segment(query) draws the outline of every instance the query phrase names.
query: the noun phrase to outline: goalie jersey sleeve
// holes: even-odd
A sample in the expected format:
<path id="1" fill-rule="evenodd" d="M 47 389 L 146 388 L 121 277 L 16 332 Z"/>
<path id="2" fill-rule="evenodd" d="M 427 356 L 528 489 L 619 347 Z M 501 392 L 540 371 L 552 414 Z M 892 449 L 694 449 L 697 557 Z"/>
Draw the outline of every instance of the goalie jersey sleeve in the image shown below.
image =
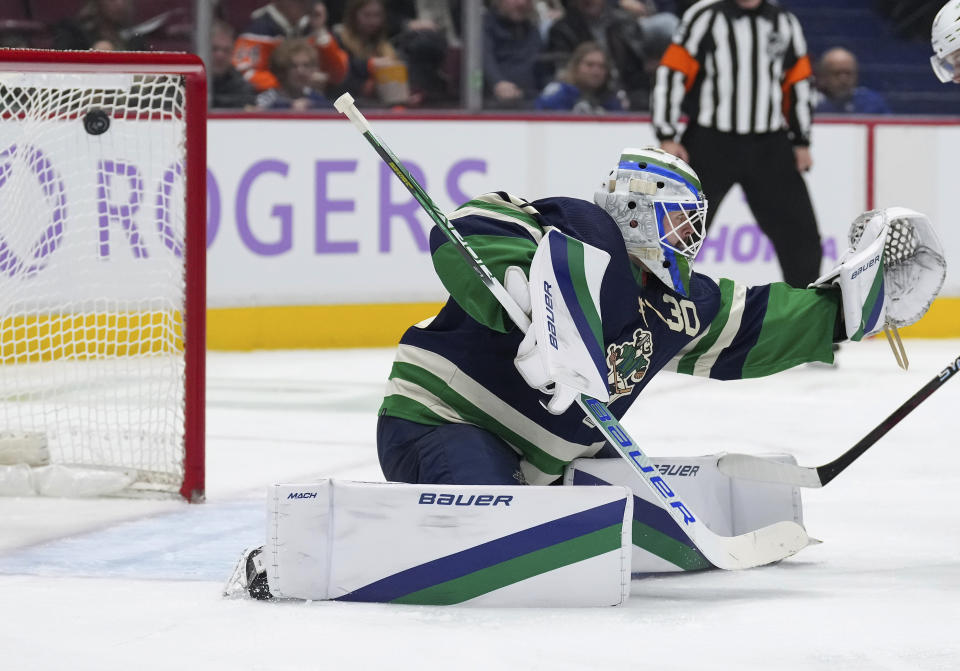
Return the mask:
<path id="1" fill-rule="evenodd" d="M 833 289 L 796 289 L 782 282 L 756 287 L 748 287 L 723 278 L 717 286 L 708 278 L 698 276 L 700 285 L 713 286 L 720 298 L 720 307 L 715 317 L 697 336 L 681 349 L 666 368 L 673 371 L 725 380 L 762 377 L 811 361 L 832 362 L 833 335 L 840 308 L 840 293 Z"/>
<path id="2" fill-rule="evenodd" d="M 648 382 L 661 369 L 725 379 L 765 376 L 803 362 L 832 360 L 832 342 L 839 301 L 834 291 L 793 289 L 782 283 L 748 288 L 728 280 L 716 281 L 694 273 L 689 297 L 682 296 L 637 268 L 627 256 L 620 230 L 606 212 L 589 201 L 567 198 L 552 198 L 530 202 L 499 191 L 475 198 L 450 215 L 450 220 L 500 281 L 511 264 L 527 269 L 541 237 L 551 228 L 608 252 L 611 258 L 601 285 L 600 304 L 611 412 L 621 418 Z M 549 414 L 540 403 L 544 395 L 526 385 L 512 363 L 522 336 L 478 277 L 439 230 L 431 232 L 433 265 L 451 297 L 436 317 L 408 329 L 401 340 L 380 413 L 428 425 L 467 423 L 482 427 L 504 440 L 522 456 L 521 466 L 530 484 L 546 484 L 560 477 L 566 464 L 576 458 L 595 455 L 604 445 L 603 435 L 586 420 L 577 405 L 560 415 Z"/>
<path id="3" fill-rule="evenodd" d="M 503 192 L 482 195 L 466 203 L 447 217 L 464 237 L 498 281 L 503 282 L 506 269 L 511 266 L 519 266 L 527 273 L 536 249 L 545 232 L 539 212 L 529 202 Z M 465 264 L 458 249 L 438 229 L 433 228 L 430 241 L 433 263 L 439 277 L 452 298 L 468 315 L 479 323 L 499 332 L 506 332 L 514 327 L 505 312 L 474 271 Z"/>

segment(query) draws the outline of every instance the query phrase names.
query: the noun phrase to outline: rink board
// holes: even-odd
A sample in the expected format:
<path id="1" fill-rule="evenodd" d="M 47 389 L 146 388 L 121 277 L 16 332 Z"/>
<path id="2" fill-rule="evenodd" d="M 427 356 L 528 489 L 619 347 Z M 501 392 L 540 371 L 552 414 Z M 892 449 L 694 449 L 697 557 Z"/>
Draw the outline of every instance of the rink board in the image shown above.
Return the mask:
<path id="1" fill-rule="evenodd" d="M 208 261 L 209 347 L 217 349 L 392 346 L 406 327 L 433 314 L 446 297 L 428 256 L 431 222 L 374 152 L 341 118 L 289 118 L 216 115 L 209 124 Z M 639 116 L 599 119 L 379 118 L 372 116 L 375 127 L 442 209 L 449 212 L 471 197 L 487 191 L 506 189 L 529 200 L 558 194 L 591 200 L 594 187 L 624 146 L 655 142 L 648 120 Z M 903 205 L 929 214 L 941 235 L 949 261 L 944 295 L 927 318 L 904 334 L 911 337 L 955 337 L 960 335 L 960 272 L 950 259 L 960 258 L 960 229 L 952 225 L 951 189 L 937 186 L 950 178 L 945 167 L 960 148 L 960 125 L 951 123 L 903 125 L 894 119 L 889 126 L 877 120 L 818 123 L 814 130 L 814 169 L 806 176 L 821 231 L 826 268 L 845 250 L 848 223 L 869 206 Z M 715 222 L 697 260 L 697 270 L 713 277 L 726 277 L 751 285 L 780 280 L 780 270 L 770 243 L 759 230 L 738 186 L 717 207 Z M 912 160 L 908 175 L 899 167 L 904 144 L 924 153 L 923 160 Z M 576 161 L 570 158 L 569 148 L 577 147 Z M 464 139 L 484 137 L 482 144 Z"/>

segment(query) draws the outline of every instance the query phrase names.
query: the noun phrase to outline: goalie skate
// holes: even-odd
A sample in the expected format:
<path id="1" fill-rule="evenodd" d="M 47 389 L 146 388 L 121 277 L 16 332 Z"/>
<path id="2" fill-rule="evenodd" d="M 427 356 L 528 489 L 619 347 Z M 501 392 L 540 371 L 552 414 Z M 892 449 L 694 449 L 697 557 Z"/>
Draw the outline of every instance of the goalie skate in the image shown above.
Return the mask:
<path id="1" fill-rule="evenodd" d="M 244 550 L 223 590 L 223 597 L 233 599 L 248 597 L 259 600 L 271 600 L 273 597 L 269 590 L 265 565 L 262 554 L 263 546 L 253 548 L 248 548 Z"/>

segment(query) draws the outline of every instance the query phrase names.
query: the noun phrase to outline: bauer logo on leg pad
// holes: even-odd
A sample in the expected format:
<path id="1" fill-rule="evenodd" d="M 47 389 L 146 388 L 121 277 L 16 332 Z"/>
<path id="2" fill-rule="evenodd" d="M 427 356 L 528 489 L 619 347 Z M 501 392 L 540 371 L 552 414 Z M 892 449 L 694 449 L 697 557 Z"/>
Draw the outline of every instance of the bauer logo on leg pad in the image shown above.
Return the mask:
<path id="1" fill-rule="evenodd" d="M 445 493 L 439 494 L 431 492 L 424 492 L 420 494 L 418 503 L 421 505 L 441 505 L 472 506 L 499 506 L 497 505 L 509 506 L 514 497 L 510 495 L 472 495 Z"/>

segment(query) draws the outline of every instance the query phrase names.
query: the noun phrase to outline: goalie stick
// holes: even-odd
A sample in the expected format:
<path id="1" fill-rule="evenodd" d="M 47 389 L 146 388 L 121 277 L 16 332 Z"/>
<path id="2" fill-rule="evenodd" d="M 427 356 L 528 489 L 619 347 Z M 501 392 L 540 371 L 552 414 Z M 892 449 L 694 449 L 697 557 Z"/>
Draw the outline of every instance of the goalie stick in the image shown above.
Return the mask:
<path id="1" fill-rule="evenodd" d="M 729 570 L 749 568 L 779 561 L 796 553 L 811 543 L 804 527 L 792 521 L 782 521 L 739 536 L 722 536 L 713 532 L 684 503 L 618 421 L 601 401 L 581 394 L 577 402 L 611 444 L 641 477 L 647 486 L 662 500 L 664 508 L 710 563 L 719 568 Z M 351 94 L 347 93 L 335 100 L 334 107 L 349 119 L 446 236 L 491 292 L 520 330 L 525 333 L 531 326 L 530 319 L 486 266 L 472 248 L 393 153 L 374 132 L 365 118 L 356 107 Z"/>
<path id="2" fill-rule="evenodd" d="M 861 455 L 947 381 L 957 376 L 960 365 L 959 356 L 852 447 L 832 461 L 817 467 L 807 467 L 768 460 L 746 454 L 726 454 L 717 461 L 719 470 L 731 477 L 779 483 L 802 487 L 815 488 L 823 487 L 848 467 Z"/>

